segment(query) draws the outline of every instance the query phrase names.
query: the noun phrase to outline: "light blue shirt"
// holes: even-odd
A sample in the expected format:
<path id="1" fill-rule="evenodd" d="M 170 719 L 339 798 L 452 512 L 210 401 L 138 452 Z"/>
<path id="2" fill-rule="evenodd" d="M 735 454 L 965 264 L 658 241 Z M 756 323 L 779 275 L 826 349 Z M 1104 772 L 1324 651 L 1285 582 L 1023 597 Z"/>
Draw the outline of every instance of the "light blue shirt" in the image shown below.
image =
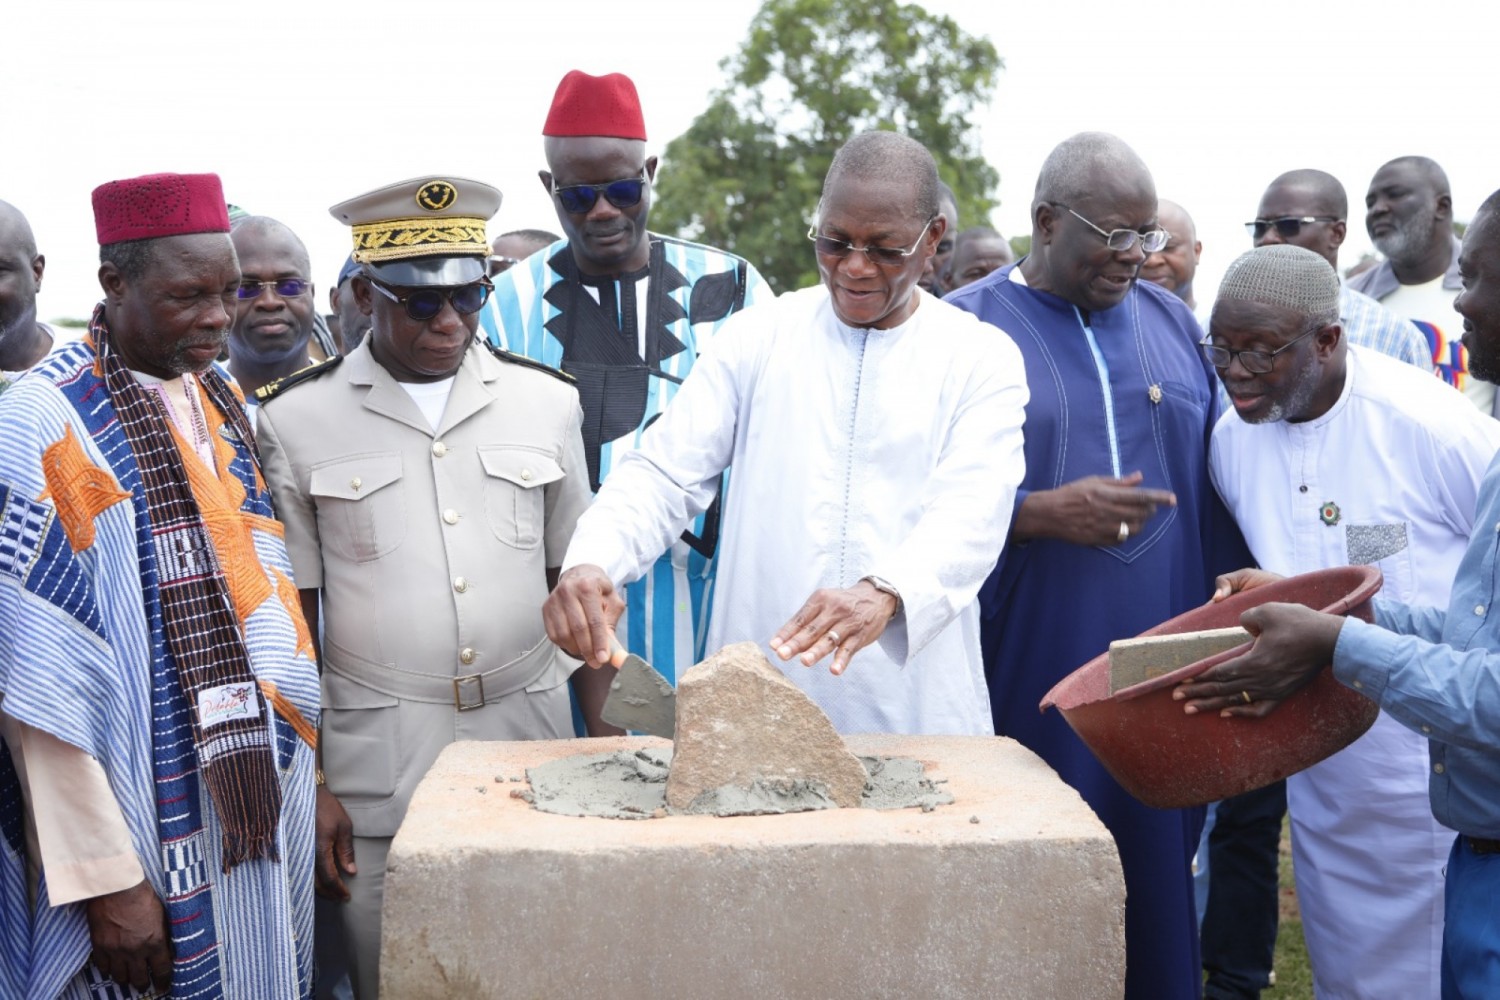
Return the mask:
<path id="1" fill-rule="evenodd" d="M 1340 294 L 1340 313 L 1348 343 L 1369 348 L 1431 372 L 1434 362 L 1431 351 L 1424 336 L 1414 323 L 1386 308 L 1365 294 L 1343 285 Z"/>
<path id="2" fill-rule="evenodd" d="M 1429 796 L 1435 819 L 1469 837 L 1500 838 L 1500 603 L 1500 460 L 1491 462 L 1480 488 L 1472 536 L 1455 578 L 1447 609 L 1413 607 L 1382 600 L 1375 601 L 1377 627 L 1352 618 L 1345 620 L 1335 650 L 1333 668 L 1338 679 L 1373 699 L 1396 720 L 1430 738 Z"/>

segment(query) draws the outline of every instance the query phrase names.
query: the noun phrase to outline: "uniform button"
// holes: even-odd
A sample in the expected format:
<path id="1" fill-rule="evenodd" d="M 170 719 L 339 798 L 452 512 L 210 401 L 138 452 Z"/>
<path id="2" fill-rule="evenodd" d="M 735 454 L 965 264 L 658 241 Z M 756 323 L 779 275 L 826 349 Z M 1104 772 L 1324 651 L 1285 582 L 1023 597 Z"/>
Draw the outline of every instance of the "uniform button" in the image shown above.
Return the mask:
<path id="1" fill-rule="evenodd" d="M 1352 685 L 1356 689 L 1363 689 L 1363 685 L 1362 681 L 1355 680 Z"/>
<path id="2" fill-rule="evenodd" d="M 442 515 L 442 520 L 447 524 L 451 525 L 456 524 L 459 520 L 459 515 L 457 511 L 450 508 L 443 511 Z"/>
<path id="3" fill-rule="evenodd" d="M 1484 604 L 1480 604 L 1475 606 L 1474 613 L 1478 616 L 1482 616 L 1485 614 L 1486 608 Z"/>
<path id="4" fill-rule="evenodd" d="M 523 481 L 529 481 L 534 477 L 530 469 L 523 469 L 520 475 Z"/>
<path id="5" fill-rule="evenodd" d="M 362 479 L 359 477 L 354 477 L 350 482 L 350 487 L 355 491 L 361 490 L 362 485 Z"/>
<path id="6" fill-rule="evenodd" d="M 1431 727 L 1425 724 L 1420 727 L 1422 732 L 1425 734 L 1431 734 Z"/>
<path id="7" fill-rule="evenodd" d="M 1444 766 L 1441 762 L 1433 764 L 1434 773 L 1439 774 L 1443 774 L 1445 770 Z"/>
<path id="8" fill-rule="evenodd" d="M 431 448 L 432 454 L 436 457 L 440 458 L 445 456 L 448 452 L 448 448 L 445 443 L 438 441 L 433 444 Z"/>
<path id="9" fill-rule="evenodd" d="M 1497 522 L 1495 529 L 1497 533 L 1500 533 L 1500 522 Z"/>
<path id="10" fill-rule="evenodd" d="M 1299 492 L 1304 493 L 1304 494 L 1308 492 L 1308 487 L 1305 485 L 1301 485 L 1299 488 Z"/>
<path id="11" fill-rule="evenodd" d="M 465 592 L 468 588 L 468 582 L 465 577 L 459 576 L 454 579 L 453 584 L 454 590 L 460 593 Z"/>
<path id="12" fill-rule="evenodd" d="M 463 664 L 472 664 L 476 658 L 476 654 L 474 650 L 466 647 L 460 651 L 459 658 Z"/>

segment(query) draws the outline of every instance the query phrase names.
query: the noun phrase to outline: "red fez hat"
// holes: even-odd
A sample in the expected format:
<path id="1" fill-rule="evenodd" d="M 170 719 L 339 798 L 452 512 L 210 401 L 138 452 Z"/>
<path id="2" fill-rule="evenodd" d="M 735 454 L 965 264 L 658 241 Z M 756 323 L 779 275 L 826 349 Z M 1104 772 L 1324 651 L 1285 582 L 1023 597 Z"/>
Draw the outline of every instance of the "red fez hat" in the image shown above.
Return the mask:
<path id="1" fill-rule="evenodd" d="M 92 197 L 98 243 L 105 246 L 126 241 L 202 233 L 227 233 L 230 229 L 228 213 L 219 176 L 215 174 L 186 175 L 163 173 L 105 183 L 93 190 Z"/>
<path id="2" fill-rule="evenodd" d="M 596 77 L 574 69 L 564 77 L 557 89 L 543 129 L 544 136 L 601 136 L 640 140 L 646 140 L 646 134 L 639 98 L 633 82 L 624 74 L 616 73 Z"/>

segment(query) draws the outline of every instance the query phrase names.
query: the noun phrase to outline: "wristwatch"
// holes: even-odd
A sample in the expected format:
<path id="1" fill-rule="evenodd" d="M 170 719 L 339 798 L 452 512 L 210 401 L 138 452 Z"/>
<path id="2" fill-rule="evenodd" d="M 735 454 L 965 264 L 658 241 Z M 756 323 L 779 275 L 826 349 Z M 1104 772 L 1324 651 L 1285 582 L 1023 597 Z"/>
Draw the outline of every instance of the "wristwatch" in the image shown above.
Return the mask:
<path id="1" fill-rule="evenodd" d="M 861 578 L 859 582 L 868 582 L 877 590 L 890 596 L 895 600 L 895 607 L 891 615 L 892 619 L 902 611 L 903 605 L 901 595 L 895 586 L 883 578 L 873 575 L 867 575 Z"/>

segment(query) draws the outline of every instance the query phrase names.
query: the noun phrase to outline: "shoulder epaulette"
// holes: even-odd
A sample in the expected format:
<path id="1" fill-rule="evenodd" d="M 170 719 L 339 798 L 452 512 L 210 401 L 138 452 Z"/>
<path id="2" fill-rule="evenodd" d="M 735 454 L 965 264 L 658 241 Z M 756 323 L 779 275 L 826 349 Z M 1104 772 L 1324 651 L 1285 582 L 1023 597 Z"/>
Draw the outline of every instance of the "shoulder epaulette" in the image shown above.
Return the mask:
<path id="1" fill-rule="evenodd" d="M 486 340 L 485 344 L 494 356 L 503 361 L 516 364 L 539 371 L 572 385 L 576 383 L 576 379 L 571 374 L 537 361 L 529 357 L 504 350 L 493 345 Z"/>
<path id="2" fill-rule="evenodd" d="M 255 397 L 258 403 L 262 405 L 294 386 L 311 380 L 331 370 L 345 359 L 341 354 L 322 361 L 317 362 L 265 385 L 255 391 Z"/>

